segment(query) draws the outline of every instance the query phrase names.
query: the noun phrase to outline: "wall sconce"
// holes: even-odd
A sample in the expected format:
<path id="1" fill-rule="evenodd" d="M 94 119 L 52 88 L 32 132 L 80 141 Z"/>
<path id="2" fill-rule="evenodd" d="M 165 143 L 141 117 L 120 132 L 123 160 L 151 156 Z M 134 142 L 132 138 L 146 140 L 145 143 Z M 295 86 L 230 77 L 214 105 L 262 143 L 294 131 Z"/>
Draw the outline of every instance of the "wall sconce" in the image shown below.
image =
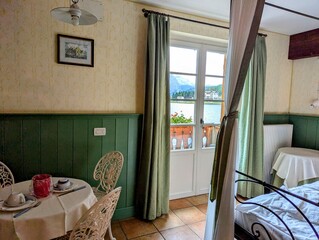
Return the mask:
<path id="1" fill-rule="evenodd" d="M 318 82 L 317 95 L 317 99 L 315 100 L 310 104 L 310 108 L 315 109 L 319 109 L 319 84 Z"/>
<path id="2" fill-rule="evenodd" d="M 315 109 L 319 108 L 319 99 L 318 99 L 314 101 L 313 101 L 311 105 L 310 106 L 312 109 L 317 108 Z"/>

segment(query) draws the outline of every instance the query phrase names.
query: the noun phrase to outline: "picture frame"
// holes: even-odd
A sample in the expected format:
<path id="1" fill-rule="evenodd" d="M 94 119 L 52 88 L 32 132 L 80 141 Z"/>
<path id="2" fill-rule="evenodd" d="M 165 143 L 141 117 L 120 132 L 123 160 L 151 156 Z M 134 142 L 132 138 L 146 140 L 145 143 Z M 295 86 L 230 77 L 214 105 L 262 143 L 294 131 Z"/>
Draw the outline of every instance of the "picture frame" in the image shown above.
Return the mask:
<path id="1" fill-rule="evenodd" d="M 94 40 L 86 38 L 57 34 L 57 62 L 60 64 L 66 64 L 84 66 L 90 67 L 94 67 Z"/>

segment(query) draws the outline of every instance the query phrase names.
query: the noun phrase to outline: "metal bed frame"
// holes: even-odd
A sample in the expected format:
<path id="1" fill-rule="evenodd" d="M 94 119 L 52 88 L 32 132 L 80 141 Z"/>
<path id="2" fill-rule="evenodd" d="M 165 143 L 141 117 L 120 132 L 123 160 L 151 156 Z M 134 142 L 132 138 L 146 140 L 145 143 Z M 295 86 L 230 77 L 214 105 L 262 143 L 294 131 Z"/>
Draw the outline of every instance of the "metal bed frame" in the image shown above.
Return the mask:
<path id="1" fill-rule="evenodd" d="M 235 181 L 235 183 L 240 182 L 249 182 L 257 184 L 264 186 L 265 191 L 266 193 L 275 192 L 281 196 L 299 212 L 308 224 L 315 234 L 315 235 L 319 240 L 319 235 L 313 225 L 310 221 L 305 215 L 291 200 L 287 198 L 284 194 L 287 194 L 291 196 L 299 199 L 315 206 L 319 207 L 319 203 L 314 202 L 305 198 L 299 196 L 283 189 L 274 186 L 241 172 L 237 171 L 235 172 L 249 179 L 239 179 Z M 261 235 L 261 230 L 265 232 L 265 235 L 267 235 L 268 239 L 272 240 L 271 235 L 265 226 L 258 222 L 253 222 L 251 225 L 250 233 L 235 222 L 235 238 L 239 240 L 247 240 L 260 239 Z M 274 211 L 265 206 L 261 205 L 257 203 L 246 201 L 241 201 L 236 195 L 235 197 L 237 201 L 242 204 L 251 204 L 256 205 L 265 209 L 272 213 L 272 214 L 278 218 L 280 222 L 284 225 L 290 235 L 291 239 L 296 240 L 292 233 L 289 227 Z"/>

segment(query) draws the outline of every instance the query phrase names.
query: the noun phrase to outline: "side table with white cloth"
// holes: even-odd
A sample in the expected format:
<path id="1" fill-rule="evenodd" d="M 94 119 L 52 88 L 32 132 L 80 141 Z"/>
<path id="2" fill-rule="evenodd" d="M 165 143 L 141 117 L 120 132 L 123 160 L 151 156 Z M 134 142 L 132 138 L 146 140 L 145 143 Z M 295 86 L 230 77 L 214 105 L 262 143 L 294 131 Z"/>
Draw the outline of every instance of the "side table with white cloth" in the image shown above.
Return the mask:
<path id="1" fill-rule="evenodd" d="M 70 178 L 70 180 L 73 185 L 73 190 L 77 187 L 85 186 L 85 188 L 59 196 L 62 193 L 52 193 L 47 197 L 38 199 L 42 203 L 38 206 L 33 208 L 19 217 L 13 218 L 13 215 L 17 213 L 4 208 L 0 202 L 0 209 L 3 209 L 0 213 L 0 233 L 1 239 L 22 239 L 42 240 L 55 238 L 65 235 L 68 231 L 72 230 L 75 224 L 81 217 L 97 200 L 89 184 L 82 180 Z M 13 192 L 21 192 L 25 194 L 29 194 L 29 188 L 32 181 L 24 181 L 2 189 L 0 189 L 0 199 L 4 200 L 11 194 L 11 186 Z M 53 183 L 57 182 L 59 178 L 53 178 Z"/>
<path id="2" fill-rule="evenodd" d="M 319 179 L 319 151 L 311 149 L 300 148 L 290 147 L 285 147 L 283 148 L 279 148 L 275 156 L 272 168 L 273 180 L 273 185 L 280 187 L 282 182 L 287 188 L 295 187 L 304 183 L 311 182 Z"/>

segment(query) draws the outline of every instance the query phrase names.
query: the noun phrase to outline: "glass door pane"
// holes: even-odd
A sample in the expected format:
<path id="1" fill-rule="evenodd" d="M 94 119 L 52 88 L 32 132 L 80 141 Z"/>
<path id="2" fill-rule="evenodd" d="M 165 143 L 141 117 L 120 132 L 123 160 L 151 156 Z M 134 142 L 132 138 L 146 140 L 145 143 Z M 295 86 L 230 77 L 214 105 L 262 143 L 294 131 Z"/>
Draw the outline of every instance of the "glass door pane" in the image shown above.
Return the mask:
<path id="1" fill-rule="evenodd" d="M 223 112 L 223 94 L 224 76 L 224 72 L 225 54 L 216 52 L 206 51 L 206 67 L 205 71 L 204 96 L 203 120 L 202 137 L 202 148 L 210 148 L 215 147 L 216 142 L 216 138 L 220 123 Z"/>
<path id="2" fill-rule="evenodd" d="M 225 54 L 221 53 L 213 52 L 207 52 L 206 59 L 206 75 L 223 76 L 224 74 L 224 68 Z"/>
<path id="3" fill-rule="evenodd" d="M 197 50 L 195 49 L 184 48 L 178 47 L 172 47 L 171 45 L 170 50 L 170 71 L 173 72 L 196 74 L 197 66 Z"/>
<path id="4" fill-rule="evenodd" d="M 194 127 L 192 126 L 171 126 L 170 131 L 171 140 L 170 143 L 170 149 L 174 151 L 177 150 L 190 150 L 194 149 Z"/>
<path id="5" fill-rule="evenodd" d="M 173 99 L 196 99 L 196 77 L 195 75 L 175 74 L 170 74 L 170 98 Z"/>
<path id="6" fill-rule="evenodd" d="M 204 96 L 205 100 L 222 100 L 223 98 L 223 84 L 224 78 L 222 77 L 205 77 L 205 94 Z"/>
<path id="7" fill-rule="evenodd" d="M 170 131 L 171 140 L 170 145 L 171 150 L 175 151 L 194 150 L 194 127 L 196 119 L 196 115 L 195 111 L 196 107 L 197 93 L 196 89 L 197 87 L 197 58 L 198 50 L 196 49 L 180 47 L 175 47 L 171 46 L 170 49 L 170 104 L 171 113 L 170 120 L 171 124 Z"/>
<path id="8" fill-rule="evenodd" d="M 205 80 L 205 86 L 204 105 L 204 109 L 203 118 L 205 123 L 208 124 L 220 124 L 222 110 L 223 98 L 223 78 L 221 77 L 206 77 Z"/>

